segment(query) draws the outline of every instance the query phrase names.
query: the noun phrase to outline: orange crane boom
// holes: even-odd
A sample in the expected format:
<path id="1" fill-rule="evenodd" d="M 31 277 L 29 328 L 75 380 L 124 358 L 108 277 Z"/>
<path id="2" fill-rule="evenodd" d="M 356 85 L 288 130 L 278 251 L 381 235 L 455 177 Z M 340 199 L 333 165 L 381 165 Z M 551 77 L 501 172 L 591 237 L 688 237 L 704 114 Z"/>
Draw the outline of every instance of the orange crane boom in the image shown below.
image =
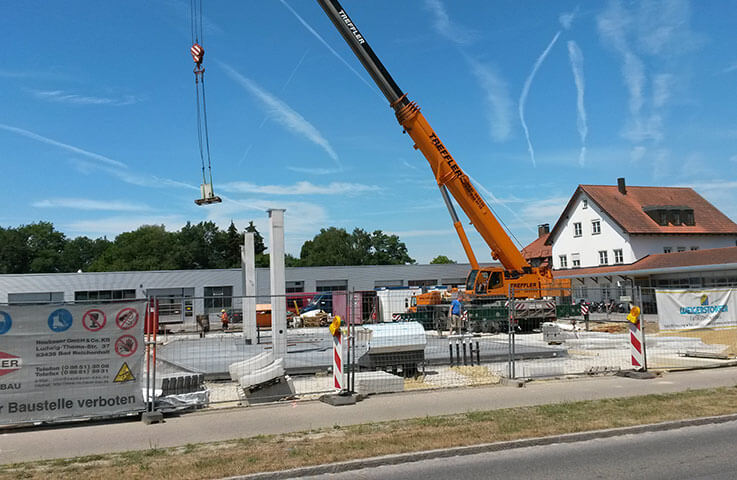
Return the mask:
<path id="1" fill-rule="evenodd" d="M 549 269 L 532 268 L 504 230 L 483 199 L 423 115 L 415 102 L 411 102 L 398 86 L 374 52 L 365 38 L 337 0 L 316 0 L 321 6 L 394 109 L 397 120 L 404 130 L 414 140 L 414 148 L 419 150 L 429 163 L 465 252 L 472 267 L 466 286 L 467 292 L 482 296 L 501 296 L 507 294 L 509 284 L 527 292 L 519 296 L 541 296 L 541 290 L 551 285 L 552 275 Z M 504 268 L 480 268 L 461 223 L 456 213 L 448 193 L 449 191 L 491 250 L 492 258 L 499 260 Z"/>

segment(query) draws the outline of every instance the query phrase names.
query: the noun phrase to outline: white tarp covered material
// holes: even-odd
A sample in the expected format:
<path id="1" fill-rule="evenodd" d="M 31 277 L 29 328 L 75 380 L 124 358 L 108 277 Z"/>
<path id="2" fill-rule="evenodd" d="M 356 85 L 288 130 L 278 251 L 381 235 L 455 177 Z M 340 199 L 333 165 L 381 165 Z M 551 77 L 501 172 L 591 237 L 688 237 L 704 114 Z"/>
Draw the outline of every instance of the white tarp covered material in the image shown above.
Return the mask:
<path id="1" fill-rule="evenodd" d="M 704 328 L 737 327 L 737 289 L 721 288 L 714 289 L 692 290 L 656 290 L 656 298 L 659 322 L 660 330 L 678 330 Z"/>
<path id="2" fill-rule="evenodd" d="M 0 306 L 0 424 L 13 424 L 70 418 L 121 414 L 145 409 L 139 381 L 142 371 L 144 350 L 143 333 L 145 313 L 145 301 L 124 301 L 104 304 L 64 305 L 22 305 Z"/>

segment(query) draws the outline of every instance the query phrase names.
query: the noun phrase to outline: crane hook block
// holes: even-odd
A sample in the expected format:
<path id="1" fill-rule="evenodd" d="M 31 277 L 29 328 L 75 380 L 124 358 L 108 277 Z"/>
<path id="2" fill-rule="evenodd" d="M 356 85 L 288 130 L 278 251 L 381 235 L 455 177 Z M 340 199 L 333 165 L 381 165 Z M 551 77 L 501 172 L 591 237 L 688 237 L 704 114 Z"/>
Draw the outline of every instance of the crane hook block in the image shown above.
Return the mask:
<path id="1" fill-rule="evenodd" d="M 194 201 L 198 205 L 207 205 L 215 203 L 221 203 L 222 199 L 218 196 L 214 195 L 212 184 L 208 183 L 202 183 L 201 186 L 201 198 Z"/>
<path id="2" fill-rule="evenodd" d="M 203 61 L 204 57 L 204 48 L 196 43 L 192 45 L 190 50 L 193 60 L 199 67 Z"/>

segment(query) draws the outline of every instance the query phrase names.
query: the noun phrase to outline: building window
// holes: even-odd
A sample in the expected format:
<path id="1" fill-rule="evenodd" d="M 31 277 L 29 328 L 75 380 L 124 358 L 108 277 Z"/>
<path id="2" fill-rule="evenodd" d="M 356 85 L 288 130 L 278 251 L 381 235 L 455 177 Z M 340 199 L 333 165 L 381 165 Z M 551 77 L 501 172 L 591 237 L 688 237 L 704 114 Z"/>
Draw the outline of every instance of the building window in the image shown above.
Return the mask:
<path id="1" fill-rule="evenodd" d="M 216 313 L 223 309 L 230 309 L 232 305 L 233 286 L 217 286 L 215 287 L 204 287 L 204 301 L 205 313 Z"/>
<path id="2" fill-rule="evenodd" d="M 404 286 L 403 280 L 376 280 L 374 283 L 374 288 L 393 288 L 400 287 Z"/>
<path id="3" fill-rule="evenodd" d="M 672 251 L 672 247 L 663 247 L 663 253 L 671 253 Z"/>
<path id="4" fill-rule="evenodd" d="M 699 247 L 697 246 L 691 246 L 690 249 L 692 251 L 699 250 Z"/>
<path id="5" fill-rule="evenodd" d="M 348 291 L 348 280 L 317 280 L 316 283 L 316 292 L 341 291 Z"/>
<path id="6" fill-rule="evenodd" d="M 582 230 L 581 223 L 579 222 L 577 222 L 573 224 L 574 228 L 574 237 L 580 237 L 582 234 Z"/>
<path id="7" fill-rule="evenodd" d="M 601 233 L 600 224 L 600 220 L 593 220 L 592 223 L 592 234 L 595 235 L 599 234 Z"/>
<path id="8" fill-rule="evenodd" d="M 613 249 L 614 257 L 614 263 L 617 264 L 622 264 L 623 262 L 623 253 L 622 249 L 615 249 L 614 251 Z"/>
<path id="9" fill-rule="evenodd" d="M 126 289 L 124 290 L 109 290 L 87 291 L 75 291 L 75 302 L 116 300 L 131 299 L 136 299 L 136 289 Z"/>
<path id="10" fill-rule="evenodd" d="M 582 202 L 582 209 L 587 209 L 588 207 L 588 201 L 587 199 L 583 199 Z"/>
<path id="11" fill-rule="evenodd" d="M 466 279 L 464 278 L 444 278 L 442 279 L 441 280 L 441 285 L 446 286 L 452 287 L 456 287 L 465 285 Z"/>
<path id="12" fill-rule="evenodd" d="M 600 265 L 607 265 L 608 263 L 608 255 L 607 251 L 599 251 L 600 263 Z"/>
<path id="13" fill-rule="evenodd" d="M 408 282 L 408 286 L 411 287 L 429 287 L 438 285 L 438 284 L 437 280 L 433 279 L 429 279 L 425 280 L 409 280 Z"/>
<path id="14" fill-rule="evenodd" d="M 684 246 L 678 246 L 677 249 L 678 252 L 684 252 L 686 251 L 686 247 Z"/>
<path id="15" fill-rule="evenodd" d="M 304 282 L 302 281 L 287 281 L 285 285 L 285 293 L 299 293 L 304 292 Z"/>
<path id="16" fill-rule="evenodd" d="M 34 304 L 60 303 L 64 302 L 64 292 L 30 292 L 28 293 L 8 293 L 8 304 Z"/>
<path id="17" fill-rule="evenodd" d="M 560 268 L 567 268 L 567 259 L 566 255 L 561 255 L 559 256 L 560 264 Z"/>
<path id="18" fill-rule="evenodd" d="M 572 263 L 572 267 L 574 268 L 578 268 L 581 266 L 580 261 L 580 254 L 578 253 L 573 253 L 571 256 Z"/>

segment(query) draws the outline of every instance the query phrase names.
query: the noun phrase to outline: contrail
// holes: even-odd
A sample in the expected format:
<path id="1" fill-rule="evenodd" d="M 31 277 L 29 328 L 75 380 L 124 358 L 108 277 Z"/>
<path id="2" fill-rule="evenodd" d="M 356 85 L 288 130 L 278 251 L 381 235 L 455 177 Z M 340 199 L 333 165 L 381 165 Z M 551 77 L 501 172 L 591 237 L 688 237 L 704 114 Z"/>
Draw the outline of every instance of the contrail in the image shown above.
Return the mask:
<path id="1" fill-rule="evenodd" d="M 584 90 L 585 86 L 583 68 L 583 54 L 575 41 L 568 41 L 567 43 L 570 62 L 577 91 L 577 127 L 581 141 L 581 150 L 579 158 L 579 163 L 581 167 L 585 164 L 586 141 L 588 129 L 586 113 L 584 103 Z"/>
<path id="2" fill-rule="evenodd" d="M 520 118 L 525 134 L 528 146 L 528 150 L 531 156 L 533 166 L 536 166 L 533 147 L 530 138 L 529 132 L 524 115 L 524 108 L 531 84 L 540 66 L 547 56 L 554 45 L 557 41 L 562 31 L 559 30 L 546 48 L 536 61 L 531 72 L 525 81 L 519 102 L 519 112 Z"/>
<path id="3" fill-rule="evenodd" d="M 228 75 L 261 102 L 267 111 L 277 122 L 282 124 L 289 131 L 304 138 L 313 143 L 321 147 L 334 161 L 338 167 L 342 169 L 342 165 L 337 154 L 328 141 L 318 130 L 301 115 L 275 96 L 263 89 L 250 79 L 242 75 L 226 64 L 219 62 Z"/>
<path id="4" fill-rule="evenodd" d="M 111 166 L 122 168 L 127 168 L 126 164 L 99 154 L 81 149 L 77 147 L 48 138 L 27 130 L 0 123 L 0 129 L 21 135 L 46 144 L 58 147 L 71 152 L 85 156 Z"/>
<path id="5" fill-rule="evenodd" d="M 351 71 L 364 83 L 376 93 L 379 93 L 375 86 L 368 81 L 344 59 L 324 40 L 322 36 L 311 27 L 285 0 L 279 0 L 297 19 L 310 33 L 314 36 L 337 58 Z"/>
<path id="6" fill-rule="evenodd" d="M 306 50 L 295 67 L 294 68 L 282 87 L 281 91 L 283 92 L 290 83 L 296 73 L 306 57 L 309 50 Z M 247 148 L 239 162 L 239 167 L 247 157 L 251 150 L 254 144 L 252 142 Z M 265 115 L 258 127 L 257 126 L 256 132 L 258 132 L 265 124 L 268 118 L 268 115 Z"/>

